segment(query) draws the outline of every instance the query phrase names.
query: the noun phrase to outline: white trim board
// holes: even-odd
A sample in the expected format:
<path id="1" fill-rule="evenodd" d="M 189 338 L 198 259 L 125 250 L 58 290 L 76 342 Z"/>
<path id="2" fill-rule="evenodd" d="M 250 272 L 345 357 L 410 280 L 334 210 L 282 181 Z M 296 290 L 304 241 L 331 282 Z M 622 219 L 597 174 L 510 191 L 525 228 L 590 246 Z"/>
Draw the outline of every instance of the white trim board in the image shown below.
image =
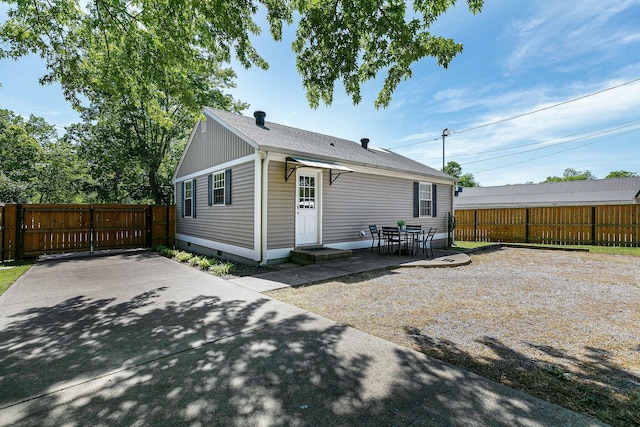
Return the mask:
<path id="1" fill-rule="evenodd" d="M 261 261 L 259 252 L 253 249 L 245 248 L 237 246 L 209 240 L 182 234 L 176 234 L 176 240 L 187 242 L 215 250 L 219 250 L 223 252 L 249 259 L 255 261 Z"/>
<path id="2" fill-rule="evenodd" d="M 172 182 L 174 184 L 190 179 L 195 178 L 213 173 L 236 166 L 246 163 L 253 162 L 255 161 L 256 156 L 260 156 L 257 154 L 252 154 L 231 161 L 210 167 L 206 169 L 200 170 L 196 172 L 173 179 Z"/>

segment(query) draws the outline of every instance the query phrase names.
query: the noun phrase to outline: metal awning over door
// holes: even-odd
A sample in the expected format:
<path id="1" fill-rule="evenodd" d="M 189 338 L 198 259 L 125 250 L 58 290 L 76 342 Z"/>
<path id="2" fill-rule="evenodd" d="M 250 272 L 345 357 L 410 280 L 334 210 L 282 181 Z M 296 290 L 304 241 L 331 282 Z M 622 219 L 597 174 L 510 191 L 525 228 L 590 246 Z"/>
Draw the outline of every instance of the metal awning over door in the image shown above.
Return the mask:
<path id="1" fill-rule="evenodd" d="M 336 163 L 317 160 L 308 159 L 292 157 L 287 157 L 285 161 L 285 181 L 288 181 L 289 177 L 295 172 L 295 170 L 301 167 L 307 167 L 329 169 L 330 173 L 330 186 L 341 174 L 353 172 L 353 170 L 345 166 Z"/>

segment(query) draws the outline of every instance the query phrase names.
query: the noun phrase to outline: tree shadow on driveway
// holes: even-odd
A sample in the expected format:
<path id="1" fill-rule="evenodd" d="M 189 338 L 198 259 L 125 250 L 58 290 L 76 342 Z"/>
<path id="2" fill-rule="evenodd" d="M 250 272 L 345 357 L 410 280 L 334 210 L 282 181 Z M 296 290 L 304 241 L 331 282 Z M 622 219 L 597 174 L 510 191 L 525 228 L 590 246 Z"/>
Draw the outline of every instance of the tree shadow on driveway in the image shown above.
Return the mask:
<path id="1" fill-rule="evenodd" d="M 517 393 L 475 375 L 333 322 L 301 311 L 284 319 L 268 307 L 274 301 L 260 296 L 251 301 L 225 300 L 215 296 L 200 296 L 174 303 L 153 304 L 168 288 L 160 287 L 121 302 L 111 299 L 69 298 L 54 306 L 29 309 L 17 314 L 0 332 L 0 424 L 23 425 L 351 425 L 590 425 L 580 417 Z"/>

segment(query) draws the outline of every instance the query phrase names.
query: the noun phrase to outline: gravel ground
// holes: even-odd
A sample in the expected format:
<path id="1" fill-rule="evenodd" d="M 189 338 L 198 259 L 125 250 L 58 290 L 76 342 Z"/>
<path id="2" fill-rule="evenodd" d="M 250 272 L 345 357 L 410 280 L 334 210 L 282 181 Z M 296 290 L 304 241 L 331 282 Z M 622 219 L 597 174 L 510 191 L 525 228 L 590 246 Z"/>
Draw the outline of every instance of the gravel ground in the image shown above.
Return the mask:
<path id="1" fill-rule="evenodd" d="M 562 380 L 588 384 L 613 399 L 634 401 L 617 422 L 604 415 L 606 421 L 621 425 L 640 423 L 640 355 L 640 257 L 571 252 L 505 248 L 501 251 L 472 255 L 472 265 L 454 268 L 429 269 L 409 268 L 356 275 L 336 281 L 299 288 L 274 291 L 271 295 L 339 322 L 442 359 L 546 398 L 545 391 L 551 386 L 538 378 L 526 378 L 534 368 Z M 576 404 L 589 406 L 589 399 L 603 400 L 603 397 L 575 396 Z M 517 386 L 522 381 L 537 382 L 529 386 Z M 519 375 L 525 379 L 513 379 Z"/>

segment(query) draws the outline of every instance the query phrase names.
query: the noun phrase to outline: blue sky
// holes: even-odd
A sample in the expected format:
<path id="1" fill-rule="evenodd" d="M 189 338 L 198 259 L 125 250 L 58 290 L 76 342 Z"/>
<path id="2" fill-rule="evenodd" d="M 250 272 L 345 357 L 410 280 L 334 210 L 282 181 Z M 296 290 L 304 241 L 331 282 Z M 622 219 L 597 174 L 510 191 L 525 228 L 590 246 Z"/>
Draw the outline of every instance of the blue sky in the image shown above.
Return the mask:
<path id="1" fill-rule="evenodd" d="M 244 69 L 235 64 L 237 88 L 230 93 L 251 105 L 246 116 L 258 109 L 266 111 L 269 121 L 358 141 L 362 137 L 370 137 L 372 145 L 390 149 L 436 168 L 442 165 L 442 132 L 444 128 L 455 130 L 446 140 L 446 161 L 454 160 L 462 165 L 463 173 L 473 173 L 482 186 L 544 181 L 547 176 L 561 175 L 566 167 L 590 171 L 600 179 L 613 170 L 640 171 L 640 0 L 607 2 L 588 0 L 579 2 L 488 0 L 482 13 L 473 16 L 462 0 L 432 27 L 433 33 L 453 38 L 466 46 L 445 71 L 428 58 L 414 65 L 413 78 L 400 84 L 388 109 L 375 110 L 373 103 L 382 84 L 380 79 L 364 85 L 362 102 L 355 107 L 338 83 L 333 105 L 312 110 L 308 106 L 290 47 L 295 29 L 287 29 L 282 43 L 272 42 L 267 31 L 254 40 L 258 50 L 270 64 L 270 70 Z M 58 126 L 65 126 L 79 119 L 64 100 L 58 86 L 39 87 L 37 79 L 46 72 L 39 58 L 31 57 L 15 62 L 6 60 L 0 61 L 0 107 L 10 109 L 21 115 L 35 114 Z"/>

